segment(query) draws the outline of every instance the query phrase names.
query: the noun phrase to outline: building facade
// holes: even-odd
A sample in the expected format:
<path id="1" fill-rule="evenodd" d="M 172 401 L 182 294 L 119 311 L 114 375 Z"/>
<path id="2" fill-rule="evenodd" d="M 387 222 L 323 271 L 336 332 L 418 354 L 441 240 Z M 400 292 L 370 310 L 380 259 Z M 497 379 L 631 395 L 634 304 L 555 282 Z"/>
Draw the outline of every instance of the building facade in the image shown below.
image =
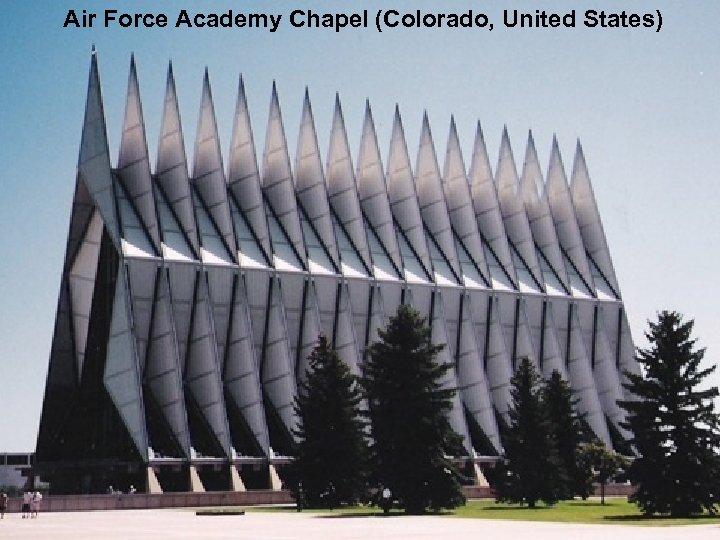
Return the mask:
<path id="1" fill-rule="evenodd" d="M 581 147 L 577 150 L 568 180 L 556 140 L 544 175 L 530 135 L 520 175 L 505 131 L 502 137 L 499 159 L 493 172 L 479 125 L 468 172 L 452 120 L 442 167 L 426 116 L 423 121 L 419 147 L 413 167 L 397 109 L 387 159 L 384 166 L 369 104 L 355 167 L 338 98 L 326 155 L 319 147 L 309 98 L 306 94 L 293 166 L 286 140 L 278 97 L 274 86 L 262 154 L 257 151 L 241 78 L 230 150 L 222 156 L 209 80 L 206 72 L 190 171 L 181 126 L 173 76 L 169 68 L 157 156 L 151 167 L 135 64 L 131 61 L 124 121 L 117 165 L 110 160 L 96 54 L 92 57 L 74 197 L 37 448 L 36 468 L 57 492 L 95 492 L 132 485 L 151 491 L 213 490 L 278 487 L 293 447 L 294 395 L 318 336 L 325 333 L 353 373 L 361 373 L 365 349 L 401 303 L 410 303 L 428 318 L 434 342 L 446 345 L 437 360 L 454 364 L 445 383 L 458 389 L 450 421 L 463 440 L 468 463 L 503 454 L 499 431 L 511 404 L 510 381 L 518 358 L 529 357 L 544 377 L 557 370 L 571 383 L 590 428 L 610 447 L 621 439 L 622 371 L 638 372 L 626 316 Z"/>

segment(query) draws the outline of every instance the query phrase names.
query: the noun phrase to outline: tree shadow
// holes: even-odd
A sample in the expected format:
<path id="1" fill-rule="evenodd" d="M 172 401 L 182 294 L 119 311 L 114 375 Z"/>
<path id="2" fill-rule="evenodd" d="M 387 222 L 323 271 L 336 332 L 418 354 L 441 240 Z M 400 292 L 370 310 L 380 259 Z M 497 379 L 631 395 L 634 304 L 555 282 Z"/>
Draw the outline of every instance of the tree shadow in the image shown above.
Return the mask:
<path id="1" fill-rule="evenodd" d="M 720 515 L 705 514 L 688 517 L 675 517 L 667 515 L 651 515 L 653 516 L 634 515 L 603 516 L 603 519 L 608 521 L 627 522 L 631 521 L 640 522 L 654 522 L 661 523 L 665 521 L 683 520 L 692 521 L 715 520 L 716 522 L 720 519 Z"/>
<path id="2" fill-rule="evenodd" d="M 400 511 L 392 511 L 386 515 L 382 510 L 378 511 L 373 511 L 360 513 L 346 512 L 348 513 L 326 514 L 318 515 L 314 517 L 325 519 L 365 518 L 372 517 L 391 518 L 413 516 L 442 516 L 453 515 L 453 512 L 447 511 L 428 512 L 417 514 L 411 514 Z"/>
<path id="3" fill-rule="evenodd" d="M 548 510 L 554 508 L 551 506 L 537 506 L 533 507 L 527 506 L 506 506 L 488 507 L 482 508 L 482 511 L 493 511 L 491 512 L 500 511 L 511 511 L 526 510 L 533 511 Z"/>
<path id="4" fill-rule="evenodd" d="M 314 517 L 325 519 L 337 519 L 360 518 L 380 517 L 385 518 L 389 518 L 405 516 L 407 514 L 401 513 L 395 513 L 385 514 L 381 511 L 376 512 L 360 513 L 351 513 L 329 514 L 318 515 Z"/>

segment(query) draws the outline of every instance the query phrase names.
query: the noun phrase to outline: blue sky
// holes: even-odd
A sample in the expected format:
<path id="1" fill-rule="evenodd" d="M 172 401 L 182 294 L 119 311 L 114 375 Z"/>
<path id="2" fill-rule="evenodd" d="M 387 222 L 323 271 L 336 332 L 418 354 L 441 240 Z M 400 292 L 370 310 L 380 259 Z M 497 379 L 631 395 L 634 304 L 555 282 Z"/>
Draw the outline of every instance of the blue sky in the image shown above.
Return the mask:
<path id="1" fill-rule="evenodd" d="M 528 129 L 532 129 L 545 168 L 553 134 L 557 134 L 567 169 L 571 164 L 577 137 L 582 142 L 636 344 L 643 345 L 645 321 L 661 309 L 675 309 L 695 319 L 699 345 L 708 347 L 707 365 L 716 362 L 720 348 L 719 282 L 720 118 L 720 43 L 714 25 L 720 15 L 720 3 L 704 0 L 671 3 L 654 0 L 623 1 L 513 0 L 486 2 L 426 0 L 410 3 L 384 1 L 352 2 L 308 1 L 296 4 L 255 0 L 76 1 L 6 2 L 0 26 L 0 157 L 3 193 L 0 197 L 0 403 L 0 451 L 33 451 L 42 399 L 75 176 L 91 46 L 97 46 L 112 159 L 116 160 L 131 52 L 136 55 L 151 156 L 157 145 L 167 63 L 173 61 L 187 146 L 193 142 L 204 67 L 209 68 L 223 150 L 228 149 L 239 74 L 243 73 L 258 147 L 262 147 L 272 80 L 277 82 L 290 148 L 294 149 L 305 85 L 309 87 L 321 145 L 327 146 L 334 95 L 340 93 L 352 148 L 357 149 L 366 97 L 371 102 L 382 147 L 387 148 L 395 103 L 399 104 L 411 153 L 416 150 L 423 111 L 427 110 L 439 155 L 443 157 L 450 116 L 454 114 L 468 165 L 476 121 L 481 120 L 491 158 L 495 163 L 502 127 L 507 124 L 515 156 L 521 167 Z M 179 10 L 283 13 L 284 20 L 295 7 L 326 12 L 394 8 L 430 12 L 484 10 L 496 21 L 494 32 L 471 30 L 401 29 L 379 33 L 371 29 L 322 30 L 292 29 L 285 20 L 276 34 L 260 29 L 62 29 L 68 9 L 96 11 L 107 9 L 165 12 L 173 19 Z M 663 29 L 658 33 L 645 29 L 501 29 L 502 9 L 578 11 L 578 22 L 589 8 L 663 13 Z"/>

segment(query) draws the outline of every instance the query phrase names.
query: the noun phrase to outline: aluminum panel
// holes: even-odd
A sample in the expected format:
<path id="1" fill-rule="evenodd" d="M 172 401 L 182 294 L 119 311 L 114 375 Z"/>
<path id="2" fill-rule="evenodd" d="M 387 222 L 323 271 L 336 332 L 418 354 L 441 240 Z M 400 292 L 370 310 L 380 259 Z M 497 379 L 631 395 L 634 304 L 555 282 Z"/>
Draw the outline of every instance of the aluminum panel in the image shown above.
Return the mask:
<path id="1" fill-rule="evenodd" d="M 234 289 L 238 278 L 237 271 L 233 268 L 214 266 L 205 266 L 206 276 L 207 274 L 209 296 L 214 326 L 218 358 L 221 365 L 225 365 L 226 357 L 226 349 L 233 308 Z"/>
<path id="2" fill-rule="evenodd" d="M 261 372 L 262 386 L 276 412 L 289 432 L 293 432 L 297 424 L 297 418 L 293 406 L 296 393 L 294 366 L 288 341 L 288 333 L 286 328 L 282 296 L 276 281 L 270 290 L 270 295 L 266 305 L 268 320 L 266 324 L 267 330 L 264 341 L 264 351 Z"/>
<path id="3" fill-rule="evenodd" d="M 325 178 L 327 186 L 329 201 L 336 217 L 342 224 L 366 269 L 373 268 L 364 227 L 358 192 L 352 162 L 339 96 L 336 95 Z M 340 245 L 340 259 L 344 264 L 346 253 Z M 336 226 L 336 237 L 339 230 Z"/>
<path id="4" fill-rule="evenodd" d="M 509 422 L 508 411 L 512 403 L 511 388 L 511 380 L 513 373 L 510 355 L 508 351 L 503 333 L 497 297 L 493 297 L 489 309 L 489 316 L 486 317 L 489 328 L 487 333 L 488 337 L 485 346 L 484 364 L 488 380 L 490 393 L 495 409 L 505 420 Z"/>
<path id="5" fill-rule="evenodd" d="M 589 255 L 595 262 L 615 293 L 619 295 L 619 288 L 598 208 L 591 183 L 582 146 L 578 140 L 572 172 L 570 188 L 578 224 L 585 248 Z"/>
<path id="6" fill-rule="evenodd" d="M 305 307 L 306 281 L 306 277 L 301 274 L 288 274 L 280 274 L 279 284 L 284 311 L 285 326 L 287 330 L 287 334 L 288 344 L 293 365 L 296 363 L 299 357 L 299 348 L 302 343 L 302 320 Z"/>
<path id="7" fill-rule="evenodd" d="M 396 106 L 386 174 L 387 181 L 388 197 L 393 217 L 409 243 L 427 275 L 432 275 L 432 267 L 429 255 L 412 171 L 401 119 L 398 108 Z"/>
<path id="8" fill-rule="evenodd" d="M 448 207 L 443 190 L 439 167 L 427 115 L 424 114 L 416 167 L 416 175 L 417 193 L 422 219 L 431 237 L 428 243 L 434 241 L 442 252 L 454 275 L 459 279 L 460 273 L 460 267 L 450 220 L 448 213 Z M 432 263 L 436 267 L 434 256 Z"/>
<path id="9" fill-rule="evenodd" d="M 563 285 L 565 290 L 569 290 L 569 281 L 566 271 L 549 204 L 548 197 L 539 162 L 532 133 L 529 133 L 521 181 L 521 191 L 522 197 L 535 244 L 542 253 L 545 259 Z M 543 270 L 543 276 L 548 287 L 548 273 Z M 541 266 L 543 262 L 539 257 Z"/>
<path id="10" fill-rule="evenodd" d="M 259 359 L 261 358 L 264 350 L 264 343 L 266 331 L 266 325 L 267 315 L 269 308 L 269 300 L 270 282 L 272 278 L 272 274 L 267 271 L 255 270 L 248 270 L 243 272 L 243 277 L 250 318 L 254 347 Z"/>
<path id="11" fill-rule="evenodd" d="M 107 348 L 103 383 L 135 445 L 137 451 L 144 461 L 148 461 L 148 444 L 138 362 L 132 336 L 125 271 L 121 263 L 116 283 Z"/>
<path id="12" fill-rule="evenodd" d="M 483 323 L 483 333 L 476 333 L 476 326 L 473 321 L 470 295 L 463 296 L 458 345 L 456 355 L 456 359 L 459 394 L 469 413 L 490 440 L 496 451 L 500 452 L 502 447 L 491 400 L 482 360 L 485 336 Z M 478 306 L 479 311 L 487 311 L 486 306 Z M 477 342 L 481 337 L 481 345 Z"/>
<path id="13" fill-rule="evenodd" d="M 238 245 L 238 261 L 240 266 L 244 268 L 267 268 L 269 259 L 263 251 L 261 245 L 251 231 L 248 223 L 233 199 L 230 200 L 231 213 L 235 229 L 235 235 Z M 273 253 L 269 249 L 268 253 Z M 265 220 L 264 213 L 263 220 Z"/>
<path id="14" fill-rule="evenodd" d="M 127 257 L 148 259 L 156 256 L 156 252 L 136 211 L 130 202 L 127 198 L 123 188 L 119 184 L 115 186 L 116 194 L 116 201 L 121 225 L 122 233 L 121 245 L 123 254 Z"/>
<path id="15" fill-rule="evenodd" d="M 143 378 L 152 395 L 159 407 L 167 424 L 170 428 L 183 453 L 180 457 L 190 458 L 190 435 L 187 420 L 182 383 L 182 379 L 173 322 L 169 285 L 166 275 L 163 271 L 159 276 L 153 314 L 152 331 L 148 345 L 147 362 Z"/>
<path id="16" fill-rule="evenodd" d="M 339 268 L 339 256 L 333 227 L 332 223 L 321 158 L 308 91 L 306 88 L 297 146 L 294 178 L 299 205 L 303 208 L 307 217 L 311 223 L 335 268 Z"/>
<path id="17" fill-rule="evenodd" d="M 624 399 L 620 378 L 615 366 L 614 357 L 606 332 L 606 327 L 603 307 L 599 306 L 596 314 L 594 359 L 593 372 L 598 395 L 604 412 L 611 422 L 626 435 L 630 434 L 621 429 L 620 423 L 625 421 L 626 417 L 625 411 L 618 406 L 618 400 Z"/>
<path id="18" fill-rule="evenodd" d="M 445 323 L 445 317 L 442 293 L 436 292 L 433 299 L 432 312 L 430 316 L 431 339 L 434 344 L 443 346 L 436 356 L 435 360 L 438 365 L 451 365 L 450 369 L 446 371 L 442 379 L 438 381 L 443 389 L 458 389 L 458 380 L 452 350 L 448 345 L 448 335 Z M 452 399 L 452 408 L 448 413 L 448 419 L 453 430 L 462 437 L 464 448 L 468 455 L 473 455 L 473 451 L 469 433 L 464 417 L 460 394 L 456 392 Z"/>
<path id="19" fill-rule="evenodd" d="M 369 280 L 359 279 L 348 279 L 346 284 L 348 297 L 349 308 L 351 313 L 355 339 L 358 350 L 359 358 L 363 358 L 365 348 L 369 343 L 368 339 L 371 332 L 370 323 L 371 311 L 372 307 L 371 302 L 371 293 L 373 285 Z"/>
<path id="20" fill-rule="evenodd" d="M 498 262 L 504 269 L 513 284 L 516 280 L 510 251 L 499 205 L 496 187 L 493 177 L 480 124 L 478 122 L 469 177 L 475 216 L 480 233 L 492 249 Z"/>
<path id="21" fill-rule="evenodd" d="M 206 212 L 205 207 L 197 193 L 193 189 L 193 198 L 195 206 L 195 212 L 200 238 L 201 245 L 200 252 L 202 261 L 207 265 L 221 265 L 230 266 L 234 265 L 234 258 L 228 250 L 222 235 L 215 225 L 210 214 Z"/>
<path id="22" fill-rule="evenodd" d="M 127 92 L 125 114 L 118 161 L 118 173 L 121 182 L 128 193 L 130 202 L 137 211 L 156 253 L 160 253 L 160 237 L 155 207 L 142 108 L 134 56 L 131 56 L 131 61 Z"/>
<path id="23" fill-rule="evenodd" d="M 82 132 L 78 165 L 78 174 L 87 187 L 88 191 L 101 215 L 116 248 L 120 248 L 120 234 L 113 197 L 113 185 L 102 96 L 99 78 L 96 53 L 92 54 L 84 119 Z"/>
<path id="24" fill-rule="evenodd" d="M 263 191 L 277 219 L 282 226 L 297 256 L 306 265 L 306 258 L 301 226 L 298 213 L 287 145 L 276 88 L 273 83 L 263 162 Z"/>
<path id="25" fill-rule="evenodd" d="M 255 146 L 242 76 L 240 77 L 230 154 L 227 180 L 232 197 L 241 210 L 263 251 L 266 259 L 271 258 L 271 249 L 269 233 L 262 196 L 261 181 L 257 161 Z M 238 237 L 239 248 L 243 244 Z"/>
<path id="26" fill-rule="evenodd" d="M 378 331 L 385 328 L 388 321 L 389 317 L 385 315 L 386 311 L 383 302 L 383 296 L 380 287 L 374 287 L 371 291 L 371 303 L 368 333 L 368 345 L 375 342 L 379 339 Z M 392 291 L 393 287 L 389 285 L 385 287 L 389 297 L 393 297 Z M 366 351 L 362 353 L 364 361 Z"/>
<path id="27" fill-rule="evenodd" d="M 223 372 L 223 381 L 228 394 L 235 404 L 249 427 L 258 445 L 262 450 L 265 456 L 269 456 L 269 434 L 263 405 L 259 366 L 253 341 L 249 311 L 244 282 L 240 279 L 235 289 L 232 309 L 232 313 Z"/>
<path id="28" fill-rule="evenodd" d="M 318 337 L 321 333 L 326 335 L 332 337 L 334 318 L 334 301 L 336 296 L 334 288 L 330 292 L 333 306 L 330 313 L 326 313 L 325 321 L 321 321 L 320 309 L 318 305 L 318 294 L 314 282 L 308 282 L 306 285 L 306 290 L 304 294 L 303 313 L 301 323 L 300 339 L 298 345 L 296 357 L 296 372 L 298 381 L 304 380 L 306 374 L 309 367 L 309 357 L 313 350 L 318 344 Z M 329 334 L 327 331 L 328 326 L 330 330 Z"/>
<path id="29" fill-rule="evenodd" d="M 184 374 L 185 385 L 192 396 L 202 416 L 225 455 L 217 457 L 231 457 L 231 447 L 228 421 L 226 416 L 221 377 L 220 364 L 218 358 L 206 278 L 201 274 L 196 290 L 192 321 L 192 325 Z"/>
<path id="30" fill-rule="evenodd" d="M 621 307 L 620 312 L 621 321 L 620 322 L 620 340 L 618 364 L 619 370 L 621 374 L 621 382 L 624 384 L 630 382 L 624 374 L 627 372 L 637 375 L 641 375 L 642 373 L 640 366 L 635 357 L 635 348 L 633 343 L 629 325 L 625 311 Z M 628 390 L 623 387 L 623 392 L 627 400 L 633 397 Z"/>
<path id="31" fill-rule="evenodd" d="M 200 111 L 195 142 L 192 183 L 202 199 L 204 206 L 221 236 L 223 243 L 231 255 L 232 261 L 236 259 L 236 245 L 227 194 L 227 190 L 212 97 L 207 69 L 204 76 Z"/>
<path id="32" fill-rule="evenodd" d="M 185 371 L 193 310 L 196 284 L 199 266 L 180 263 L 167 263 L 167 270 L 171 296 L 172 310 L 180 361 L 181 371 Z"/>
<path id="33" fill-rule="evenodd" d="M 538 357 L 539 344 L 536 346 L 532 339 L 532 328 L 528 317 L 526 300 L 523 296 L 518 299 L 517 319 L 516 323 L 517 327 L 516 342 L 516 364 L 520 358 L 526 358 L 530 359 L 538 373 L 542 373 Z"/>
<path id="34" fill-rule="evenodd" d="M 162 239 L 162 256 L 165 260 L 182 261 L 190 262 L 195 260 L 195 256 L 186 239 L 187 238 L 183 230 L 180 226 L 174 214 L 161 191 L 157 185 L 155 185 L 155 198 Z"/>
<path id="35" fill-rule="evenodd" d="M 453 116 L 451 122 L 443 175 L 443 188 L 446 199 L 450 221 L 457 236 L 478 270 L 487 283 L 489 275 L 481 238 L 478 230 L 465 166 Z M 458 252 L 459 257 L 463 256 Z"/>
<path id="36" fill-rule="evenodd" d="M 388 192 L 381 159 L 372 113 L 368 102 L 366 106 L 356 179 L 362 211 L 372 230 L 383 247 L 396 270 L 401 271 L 402 263 L 388 198 Z M 373 253 L 373 264 L 377 264 Z"/>
<path id="37" fill-rule="evenodd" d="M 543 331 L 543 344 L 541 361 L 542 363 L 542 373 L 544 378 L 549 379 L 556 370 L 565 380 L 569 379 L 567 372 L 566 365 L 565 356 L 562 349 L 556 319 L 554 312 L 553 303 L 545 301 L 545 317 Z M 567 336 L 566 329 L 563 335 Z M 566 315 L 563 320 L 568 320 Z"/>
<path id="38" fill-rule="evenodd" d="M 569 344 L 567 360 L 567 366 L 569 381 L 574 393 L 578 400 L 578 412 L 583 415 L 595 434 L 608 448 L 612 448 L 612 444 L 594 382 L 590 360 L 582 335 L 582 329 L 576 309 L 572 306 L 570 315 Z"/>
<path id="39" fill-rule="evenodd" d="M 145 370 L 147 349 L 155 300 L 156 279 L 158 272 L 158 267 L 155 261 L 149 261 L 137 259 L 129 259 L 126 261 L 127 267 L 131 307 L 132 313 L 132 327 L 137 349 L 137 355 L 141 374 Z"/>
<path id="40" fill-rule="evenodd" d="M 590 289 L 594 289 L 585 249 L 575 213 L 571 195 L 557 141 L 554 136 L 547 177 L 546 187 L 550 209 L 555 226 L 558 239 L 562 248 L 572 262 L 580 276 Z"/>
<path id="41" fill-rule="evenodd" d="M 164 194 L 195 253 L 199 255 L 199 241 L 193 208 L 194 206 L 191 193 L 184 142 L 172 66 L 171 64 L 168 69 L 165 97 L 156 167 L 156 180 Z"/>
<path id="42" fill-rule="evenodd" d="M 83 240 L 80 246 L 67 279 L 69 284 L 73 334 L 74 338 L 75 357 L 78 376 L 82 375 L 93 296 L 95 285 L 98 261 L 103 228 L 103 224 L 99 212 L 95 211 L 93 215 Z"/>
<path id="43" fill-rule="evenodd" d="M 499 156 L 495 179 L 497 186 L 499 204 L 505 228 L 509 239 L 522 258 L 536 282 L 542 285 L 543 281 L 539 264 L 537 260 L 535 246 L 522 197 L 521 189 L 513 154 L 506 127 L 504 128 L 502 136 Z"/>
<path id="44" fill-rule="evenodd" d="M 359 366 L 360 362 L 358 343 L 354 325 L 354 317 L 351 306 L 350 287 L 344 283 L 340 288 L 333 347 L 337 351 L 339 356 L 348 367 L 353 374 L 357 376 L 361 375 Z"/>

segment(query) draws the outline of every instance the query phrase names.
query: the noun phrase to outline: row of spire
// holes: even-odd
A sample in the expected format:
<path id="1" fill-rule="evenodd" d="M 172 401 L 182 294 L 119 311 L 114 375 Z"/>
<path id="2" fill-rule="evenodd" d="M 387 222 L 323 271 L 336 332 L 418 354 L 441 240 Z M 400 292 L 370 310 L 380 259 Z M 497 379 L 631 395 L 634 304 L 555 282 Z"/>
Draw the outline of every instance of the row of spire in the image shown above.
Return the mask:
<path id="1" fill-rule="evenodd" d="M 537 246 L 568 294 L 572 288 L 562 250 L 590 292 L 595 290 L 588 255 L 618 298 L 619 289 L 589 177 L 582 146 L 578 142 L 569 183 L 555 136 L 545 182 L 531 132 L 528 139 L 522 171 L 519 176 L 506 128 L 503 132 L 497 166 L 493 173 L 480 124 L 478 123 L 469 173 L 466 168 L 455 124 L 451 117 L 444 167 L 441 172 L 427 114 L 423 118 L 419 149 L 413 170 L 400 115 L 396 106 L 387 164 L 384 169 L 369 102 L 366 107 L 357 168 L 353 168 L 340 100 L 336 95 L 327 165 L 322 164 L 309 95 L 306 89 L 294 169 L 291 165 L 277 91 L 273 84 L 262 166 L 258 162 L 242 76 L 240 77 L 227 173 L 223 163 L 209 77 L 205 70 L 191 176 L 188 169 L 172 64 L 169 68 L 155 171 L 151 172 L 136 67 L 132 58 L 117 172 L 156 256 L 163 252 L 163 241 L 153 197 L 153 176 L 168 201 L 195 258 L 203 259 L 190 184 L 198 191 L 233 263 L 240 262 L 228 197 L 235 199 L 268 263 L 273 253 L 263 201 L 265 197 L 290 242 L 294 253 L 306 269 L 309 264 L 296 203 L 300 203 L 336 269 L 342 265 L 330 215 L 332 207 L 366 268 L 374 268 L 362 217 L 369 221 L 399 275 L 404 273 L 394 222 L 403 233 L 427 275 L 433 277 L 433 266 L 425 232 L 433 237 L 458 282 L 462 283 L 460 263 L 453 237 L 453 229 L 487 283 L 493 282 L 482 244 L 484 239 L 514 287 L 519 286 L 509 240 L 542 290 L 544 282 Z M 121 233 L 112 198 L 108 145 L 96 57 L 93 53 L 78 173 L 86 180 L 115 244 L 120 245 Z"/>

